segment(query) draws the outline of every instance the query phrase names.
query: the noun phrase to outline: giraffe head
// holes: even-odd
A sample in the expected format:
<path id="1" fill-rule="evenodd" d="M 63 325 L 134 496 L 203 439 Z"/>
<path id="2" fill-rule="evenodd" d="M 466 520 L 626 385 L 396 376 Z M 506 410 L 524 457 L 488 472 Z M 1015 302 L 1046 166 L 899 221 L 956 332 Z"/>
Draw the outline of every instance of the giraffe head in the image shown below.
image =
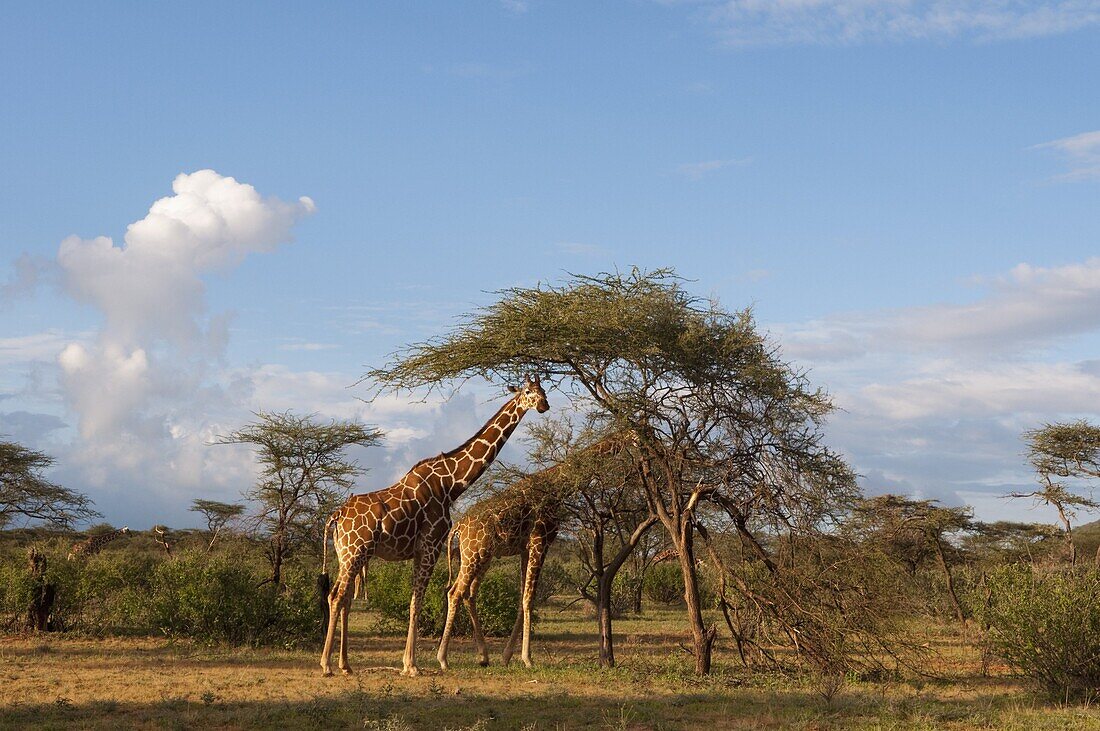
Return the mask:
<path id="1" fill-rule="evenodd" d="M 529 377 L 521 388 L 510 386 L 509 390 L 517 394 L 515 400 L 520 407 L 526 410 L 535 409 L 538 413 L 543 413 L 550 409 L 545 392 L 542 387 L 538 375 Z"/>

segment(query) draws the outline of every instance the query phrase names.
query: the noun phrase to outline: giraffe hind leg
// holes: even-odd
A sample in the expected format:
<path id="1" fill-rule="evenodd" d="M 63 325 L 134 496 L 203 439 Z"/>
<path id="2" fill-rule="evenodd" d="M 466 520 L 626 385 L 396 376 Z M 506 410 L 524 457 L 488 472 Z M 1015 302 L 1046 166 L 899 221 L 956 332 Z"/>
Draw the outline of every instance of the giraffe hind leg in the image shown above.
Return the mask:
<path id="1" fill-rule="evenodd" d="M 340 652 L 338 658 L 338 666 L 344 675 L 352 675 L 352 670 L 348 661 L 348 626 L 349 616 L 353 599 L 351 592 L 346 592 L 340 607 Z M 362 569 L 357 574 L 358 580 L 361 582 L 366 573 L 366 561 L 364 561 Z"/>
<path id="2" fill-rule="evenodd" d="M 454 583 L 448 591 L 448 597 L 447 614 L 444 628 L 437 653 L 437 657 L 441 670 L 448 670 L 447 658 L 449 643 L 453 630 L 453 626 L 457 613 L 459 604 L 467 594 L 471 583 L 471 561 L 467 560 L 461 563 Z"/>
<path id="3" fill-rule="evenodd" d="M 329 608 L 329 621 L 320 662 L 323 676 L 331 676 L 332 672 L 330 664 L 337 622 L 341 620 L 339 616 L 348 592 L 348 586 L 350 578 L 350 572 L 342 565 L 338 577 L 331 590 L 328 598 Z"/>

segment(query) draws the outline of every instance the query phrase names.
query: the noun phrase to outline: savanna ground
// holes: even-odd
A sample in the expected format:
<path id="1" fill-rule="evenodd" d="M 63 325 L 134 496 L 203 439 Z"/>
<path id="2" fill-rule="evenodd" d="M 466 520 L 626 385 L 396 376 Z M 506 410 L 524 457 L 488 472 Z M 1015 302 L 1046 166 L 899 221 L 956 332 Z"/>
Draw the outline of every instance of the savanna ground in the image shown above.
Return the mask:
<path id="1" fill-rule="evenodd" d="M 500 666 L 501 639 L 490 640 L 492 665 L 478 668 L 469 638 L 457 638 L 452 645 L 450 672 L 439 673 L 432 638 L 421 639 L 418 660 L 422 675 L 411 679 L 398 676 L 404 632 L 356 606 L 351 623 L 353 677 L 322 678 L 314 651 L 220 648 L 157 638 L 95 638 L 48 634 L 0 639 L 0 727 L 48 729 L 183 728 L 573 729 L 578 728 L 647 729 L 733 728 L 860 729 L 1100 729 L 1100 710 L 1080 705 L 1059 707 L 1045 702 L 995 663 L 983 677 L 981 651 L 961 627 L 927 626 L 922 631 L 938 657 L 927 668 L 934 678 L 905 673 L 900 680 L 870 681 L 848 678 L 838 687 L 821 678 L 744 671 L 730 643 L 720 638 L 714 675 L 703 679 L 692 676 L 681 609 L 650 607 L 642 617 L 628 616 L 616 623 L 618 668 L 603 671 L 597 667 L 592 622 L 579 607 L 556 599 L 539 611 L 534 669 Z"/>

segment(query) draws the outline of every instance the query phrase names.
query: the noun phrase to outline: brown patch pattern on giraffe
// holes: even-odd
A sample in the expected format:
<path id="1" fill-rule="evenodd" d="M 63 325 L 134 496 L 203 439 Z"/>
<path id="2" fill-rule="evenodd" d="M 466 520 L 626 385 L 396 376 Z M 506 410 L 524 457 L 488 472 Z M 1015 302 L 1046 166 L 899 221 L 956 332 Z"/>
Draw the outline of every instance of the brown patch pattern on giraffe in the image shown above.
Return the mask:
<path id="1" fill-rule="evenodd" d="M 527 668 L 532 666 L 530 651 L 532 607 L 542 566 L 550 546 L 556 537 L 562 518 L 562 507 L 566 494 L 553 486 L 552 479 L 560 469 L 559 464 L 518 481 L 499 493 L 481 501 L 456 523 L 448 539 L 448 564 L 454 536 L 458 538 L 460 562 L 458 574 L 448 592 L 448 615 L 437 654 L 441 669 L 446 670 L 448 648 L 459 601 L 463 603 L 470 617 L 474 639 L 482 667 L 489 664 L 487 647 L 476 611 L 476 596 L 481 581 L 494 558 L 520 555 L 520 605 L 515 624 L 503 654 L 504 665 L 509 664 L 522 631 L 521 659 Z M 617 433 L 584 450 L 585 454 L 600 455 L 615 454 L 621 450 L 625 442 L 623 435 Z"/>
<path id="2" fill-rule="evenodd" d="M 403 661 L 402 675 L 416 675 L 415 648 L 419 610 L 428 580 L 451 528 L 450 506 L 491 464 L 526 412 L 532 408 L 541 413 L 550 408 L 538 378 L 528 380 L 502 408 L 473 437 L 456 449 L 419 462 L 397 483 L 377 492 L 354 495 L 330 517 L 325 530 L 331 528 L 334 547 L 339 561 L 339 574 L 329 594 L 329 621 L 320 664 L 324 675 L 331 675 L 330 661 L 336 625 L 340 623 L 340 649 L 337 666 L 346 674 L 352 673 L 347 658 L 347 628 L 351 581 L 375 557 L 388 561 L 414 560 L 409 627 Z"/>
<path id="3" fill-rule="evenodd" d="M 71 561 L 80 558 L 86 558 L 96 554 L 107 544 L 121 537 L 130 533 L 128 526 L 123 528 L 110 532 L 94 536 L 79 542 L 73 544 L 67 557 Z"/>

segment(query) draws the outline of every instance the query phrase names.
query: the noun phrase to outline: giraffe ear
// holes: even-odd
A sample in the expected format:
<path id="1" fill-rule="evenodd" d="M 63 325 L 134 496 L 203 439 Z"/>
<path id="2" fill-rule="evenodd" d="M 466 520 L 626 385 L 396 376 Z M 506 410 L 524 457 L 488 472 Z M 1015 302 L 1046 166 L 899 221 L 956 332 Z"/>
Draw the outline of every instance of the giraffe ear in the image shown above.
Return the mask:
<path id="1" fill-rule="evenodd" d="M 513 385 L 509 385 L 508 388 L 510 392 L 514 393 L 518 392 L 519 389 Z"/>

